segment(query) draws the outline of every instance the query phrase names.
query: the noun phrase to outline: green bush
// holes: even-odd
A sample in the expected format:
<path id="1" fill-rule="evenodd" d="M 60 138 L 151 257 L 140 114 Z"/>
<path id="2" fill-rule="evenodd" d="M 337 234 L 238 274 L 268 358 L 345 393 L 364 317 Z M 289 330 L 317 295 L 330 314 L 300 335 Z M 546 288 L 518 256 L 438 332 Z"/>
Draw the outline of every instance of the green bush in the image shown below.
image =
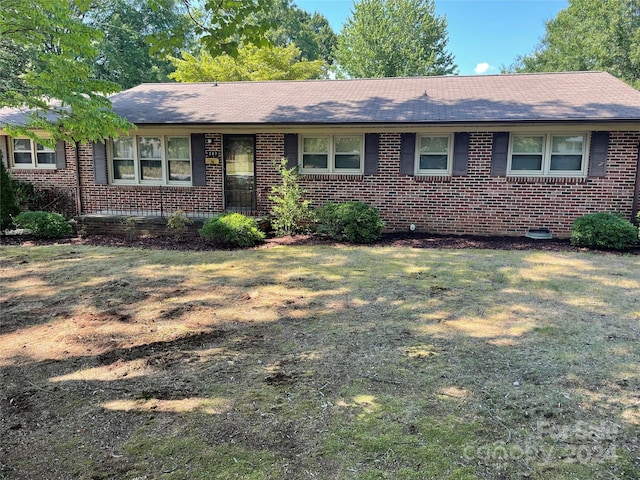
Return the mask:
<path id="1" fill-rule="evenodd" d="M 12 182 L 14 194 L 19 207 L 21 211 L 33 210 L 31 211 L 44 210 L 33 206 L 38 205 L 41 195 L 36 190 L 34 184 L 27 181 L 14 179 Z"/>
<path id="2" fill-rule="evenodd" d="M 4 165 L 2 158 L 2 154 L 0 151 L 0 232 L 9 229 L 14 225 L 13 218 L 14 215 L 18 214 L 19 210 L 14 191 L 11 177 Z"/>
<path id="3" fill-rule="evenodd" d="M 203 226 L 199 231 L 199 234 L 206 239 L 213 242 L 228 246 L 237 247 L 251 247 L 261 242 L 265 236 L 264 232 L 260 231 L 255 220 L 238 213 L 224 213 L 210 218 L 206 220 Z"/>
<path id="4" fill-rule="evenodd" d="M 45 238 L 62 238 L 70 236 L 73 231 L 71 226 L 63 216 L 57 213 L 40 211 L 35 211 L 31 212 L 22 212 L 13 219 L 17 227 L 27 229 L 35 236 Z"/>
<path id="5" fill-rule="evenodd" d="M 297 167 L 287 168 L 287 160 L 283 158 L 280 164 L 276 167 L 281 177 L 282 181 L 281 185 L 273 186 L 269 198 L 274 203 L 271 212 L 272 218 L 271 223 L 275 231 L 280 235 L 293 235 L 297 233 L 303 233 L 307 231 L 309 222 L 312 221 L 313 213 L 310 207 L 310 201 L 304 199 L 305 191 L 298 185 L 298 178 Z"/>
<path id="6" fill-rule="evenodd" d="M 174 240 L 180 241 L 183 237 L 189 226 L 193 224 L 192 220 L 186 216 L 185 212 L 179 209 L 178 209 L 168 218 L 166 226 L 167 230 L 173 232 Z"/>
<path id="7" fill-rule="evenodd" d="M 379 239 L 384 225 L 379 215 L 378 210 L 362 202 L 356 201 L 342 203 L 336 203 L 330 202 L 319 208 L 317 213 L 319 222 L 318 233 L 325 233 L 334 239 L 342 241 L 346 240 L 352 243 L 371 243 Z"/>
<path id="8" fill-rule="evenodd" d="M 602 213 L 588 214 L 575 219 L 572 230 L 571 244 L 577 246 L 622 250 L 638 242 L 638 230 L 631 222 L 613 214 L 601 212 Z"/>

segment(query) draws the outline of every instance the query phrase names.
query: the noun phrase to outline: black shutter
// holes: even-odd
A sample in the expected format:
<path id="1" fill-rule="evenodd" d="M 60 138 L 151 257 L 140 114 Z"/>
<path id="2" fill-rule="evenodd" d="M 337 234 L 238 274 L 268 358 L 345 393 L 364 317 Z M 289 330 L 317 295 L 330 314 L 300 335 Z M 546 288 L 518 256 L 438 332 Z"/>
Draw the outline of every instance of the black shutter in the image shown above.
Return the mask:
<path id="1" fill-rule="evenodd" d="M 205 152 L 205 138 L 204 134 L 191 134 L 192 177 L 192 186 L 206 186 L 206 175 Z"/>
<path id="2" fill-rule="evenodd" d="M 401 136 L 400 168 L 400 174 L 413 176 L 415 173 L 415 149 L 416 135 L 413 133 L 403 133 Z"/>
<path id="3" fill-rule="evenodd" d="M 284 134 L 284 155 L 287 161 L 287 168 L 292 168 L 298 166 L 298 134 Z"/>
<path id="4" fill-rule="evenodd" d="M 364 172 L 365 175 L 373 175 L 378 173 L 379 144 L 379 134 L 373 133 L 365 134 L 365 149 Z"/>
<path id="5" fill-rule="evenodd" d="M 609 143 L 609 132 L 599 132 L 592 132 L 591 137 L 591 144 L 589 160 L 589 177 L 604 177 L 606 173 L 607 160 Z"/>
<path id="6" fill-rule="evenodd" d="M 65 145 L 64 141 L 57 141 L 55 149 L 55 155 L 56 169 L 66 169 L 66 162 Z"/>
<path id="7" fill-rule="evenodd" d="M 508 159 L 509 141 L 509 132 L 496 132 L 493 136 L 493 146 L 491 164 L 491 176 L 506 176 Z"/>
<path id="8" fill-rule="evenodd" d="M 95 183 L 99 185 L 104 185 L 108 184 L 107 161 L 106 151 L 106 147 L 105 143 L 96 142 L 93 145 L 94 178 Z"/>
<path id="9" fill-rule="evenodd" d="M 467 175 L 467 169 L 469 153 L 469 141 L 470 135 L 466 132 L 460 132 L 455 134 L 454 140 L 453 159 L 453 167 L 452 172 L 453 176 L 463 176 Z"/>

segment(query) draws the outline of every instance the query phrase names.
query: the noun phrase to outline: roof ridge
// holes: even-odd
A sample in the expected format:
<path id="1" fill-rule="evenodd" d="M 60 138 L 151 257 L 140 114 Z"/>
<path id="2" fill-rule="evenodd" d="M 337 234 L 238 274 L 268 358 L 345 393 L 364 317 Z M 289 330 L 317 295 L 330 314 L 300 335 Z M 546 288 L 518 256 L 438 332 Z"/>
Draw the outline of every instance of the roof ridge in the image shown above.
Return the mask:
<path id="1" fill-rule="evenodd" d="M 549 76 L 570 75 L 575 75 L 608 74 L 608 72 L 598 70 L 594 71 L 574 71 L 552 72 L 512 72 L 495 74 L 479 75 L 444 75 L 422 76 L 385 77 L 363 78 L 331 79 L 315 79 L 293 80 L 279 79 L 281 80 L 261 80 L 253 81 L 249 80 L 233 81 L 182 82 L 145 82 L 140 84 L 133 88 L 140 86 L 161 85 L 187 86 L 202 85 L 265 84 L 323 83 L 356 82 L 376 82 L 408 80 L 447 79 L 461 79 L 495 77 Z"/>

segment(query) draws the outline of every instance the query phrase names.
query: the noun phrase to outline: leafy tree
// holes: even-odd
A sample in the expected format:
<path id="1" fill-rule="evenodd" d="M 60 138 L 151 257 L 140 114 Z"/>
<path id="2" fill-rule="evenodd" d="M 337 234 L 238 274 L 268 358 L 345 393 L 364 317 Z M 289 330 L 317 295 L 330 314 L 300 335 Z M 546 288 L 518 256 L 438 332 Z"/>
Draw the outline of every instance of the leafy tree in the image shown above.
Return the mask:
<path id="1" fill-rule="evenodd" d="M 226 54 L 213 58 L 208 51 L 203 49 L 197 56 L 184 52 L 181 59 L 174 58 L 170 59 L 177 70 L 169 76 L 180 82 L 246 81 L 267 80 L 288 80 L 317 78 L 323 75 L 325 68 L 325 64 L 322 60 L 308 61 L 298 61 L 300 50 L 292 44 L 286 47 L 259 47 L 250 44 L 240 47 L 236 58 Z"/>
<path id="2" fill-rule="evenodd" d="M 31 109 L 25 126 L 3 125 L 12 135 L 22 134 L 35 138 L 32 129 L 46 130 L 54 139 L 77 140 L 100 140 L 115 135 L 131 127 L 130 123 L 113 113 L 107 95 L 118 90 L 118 86 L 111 82 L 94 79 L 91 69 L 83 60 L 94 56 L 93 40 L 100 38 L 100 33 L 97 29 L 83 23 L 81 17 L 85 12 L 86 2 L 79 0 L 3 0 L 0 16 L 0 66 L 5 67 L 0 74 L 0 107 L 25 107 Z"/>
<path id="3" fill-rule="evenodd" d="M 563 10 L 554 19 L 547 21 L 545 35 L 533 53 L 517 58 L 515 63 L 509 67 L 506 71 L 525 72 L 573 71 L 604 70 L 640 89 L 640 0 L 569 0 L 569 6 Z"/>
<path id="4" fill-rule="evenodd" d="M 313 60 L 323 60 L 330 66 L 333 62 L 333 56 L 337 43 L 337 36 L 324 16 L 316 12 L 311 14 L 299 8 L 290 0 L 272 0 L 271 8 L 262 14 L 266 22 L 273 27 L 266 34 L 269 40 L 273 45 L 285 47 L 293 43 L 300 49 L 300 59 Z"/>
<path id="5" fill-rule="evenodd" d="M 448 41 L 446 18 L 436 16 L 433 0 L 362 0 L 354 5 L 352 15 L 347 21 L 339 38 L 335 56 L 342 73 L 356 78 L 455 74 L 457 68 L 453 61 L 453 55 L 446 51 Z"/>
<path id="6" fill-rule="evenodd" d="M 175 0 L 109 0 L 98 3 L 85 17 L 85 22 L 101 30 L 104 35 L 94 44 L 98 55 L 88 59 L 96 78 L 112 81 L 125 89 L 146 82 L 165 82 L 173 69 L 171 62 L 167 59 L 167 55 L 178 55 L 180 50 L 189 49 L 193 40 L 193 26 L 181 5 Z M 170 35 L 174 40 L 171 44 L 168 40 Z M 157 6 L 162 1 L 162 9 Z M 162 36 L 166 41 L 161 41 Z"/>
<path id="7" fill-rule="evenodd" d="M 265 33 L 271 26 L 265 15 L 271 5 L 272 0 L 203 0 L 182 0 L 188 15 L 195 25 L 195 33 L 213 58 L 224 53 L 232 57 L 237 56 L 239 47 L 244 43 L 251 43 L 260 47 L 269 45 Z M 172 37 L 162 39 L 156 35 L 157 45 L 171 45 Z M 162 8 L 161 0 L 153 0 Z"/>

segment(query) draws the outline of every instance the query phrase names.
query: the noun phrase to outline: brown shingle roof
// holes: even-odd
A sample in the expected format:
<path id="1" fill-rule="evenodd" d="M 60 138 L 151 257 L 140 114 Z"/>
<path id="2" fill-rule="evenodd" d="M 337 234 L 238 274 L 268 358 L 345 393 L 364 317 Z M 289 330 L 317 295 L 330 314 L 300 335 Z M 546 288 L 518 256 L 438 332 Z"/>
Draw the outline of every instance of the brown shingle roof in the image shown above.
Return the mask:
<path id="1" fill-rule="evenodd" d="M 137 124 L 305 124 L 310 125 L 335 124 L 456 123 L 534 122 L 541 121 L 640 121 L 640 93 L 607 73 L 599 72 L 578 72 L 512 75 L 424 77 L 369 79 L 255 82 L 209 83 L 175 83 L 143 84 L 112 96 L 114 111 Z M 23 123 L 25 112 L 15 109 L 0 109 L 0 123 Z"/>
<path id="2" fill-rule="evenodd" d="M 451 123 L 598 120 L 640 120 L 640 93 L 607 73 L 597 72 L 480 76 L 415 77 L 407 78 L 294 81 L 181 84 L 177 83 L 144 84 L 112 96 L 114 110 L 136 124 L 249 124 L 422 123 Z"/>

